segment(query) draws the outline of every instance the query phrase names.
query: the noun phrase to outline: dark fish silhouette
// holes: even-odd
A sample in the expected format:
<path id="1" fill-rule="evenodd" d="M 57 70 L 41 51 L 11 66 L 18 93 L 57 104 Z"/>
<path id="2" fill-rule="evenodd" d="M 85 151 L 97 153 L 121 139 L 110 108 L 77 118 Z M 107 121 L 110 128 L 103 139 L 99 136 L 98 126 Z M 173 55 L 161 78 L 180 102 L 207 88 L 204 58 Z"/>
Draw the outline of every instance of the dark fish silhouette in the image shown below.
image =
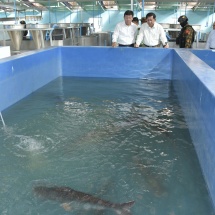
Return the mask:
<path id="1" fill-rule="evenodd" d="M 90 194 L 89 194 L 74 190 L 69 187 L 58 187 L 56 186 L 52 187 L 40 186 L 36 186 L 38 187 L 34 187 L 34 192 L 37 196 L 56 201 L 60 202 L 64 204 L 74 202 L 72 201 L 78 202 L 83 204 L 87 204 L 92 206 L 92 208 L 101 209 L 110 208 L 114 210 L 117 214 L 125 215 L 129 215 L 130 213 L 130 207 L 132 207 L 135 202 L 131 201 L 126 203 L 113 203 L 109 201 L 101 199 Z"/>

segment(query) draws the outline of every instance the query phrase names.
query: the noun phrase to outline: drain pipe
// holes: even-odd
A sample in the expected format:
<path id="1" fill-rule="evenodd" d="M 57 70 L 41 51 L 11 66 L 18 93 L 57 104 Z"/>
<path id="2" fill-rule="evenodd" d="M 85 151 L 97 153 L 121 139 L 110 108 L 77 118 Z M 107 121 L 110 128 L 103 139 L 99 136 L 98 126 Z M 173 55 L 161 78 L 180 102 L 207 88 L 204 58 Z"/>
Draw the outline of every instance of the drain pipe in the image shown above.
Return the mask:
<path id="1" fill-rule="evenodd" d="M 3 118 L 1 113 L 0 111 L 0 115 L 4 128 L 6 126 Z"/>

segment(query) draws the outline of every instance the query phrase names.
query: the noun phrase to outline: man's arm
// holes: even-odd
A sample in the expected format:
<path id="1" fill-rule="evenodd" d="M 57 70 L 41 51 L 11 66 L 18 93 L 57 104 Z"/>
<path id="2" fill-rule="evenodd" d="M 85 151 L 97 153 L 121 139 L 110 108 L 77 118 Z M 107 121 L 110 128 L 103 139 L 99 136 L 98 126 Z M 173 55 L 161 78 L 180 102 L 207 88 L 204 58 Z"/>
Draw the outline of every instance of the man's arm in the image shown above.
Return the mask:
<path id="1" fill-rule="evenodd" d="M 163 48 L 169 48 L 168 42 L 167 39 L 166 34 L 162 26 L 160 29 L 160 40 L 162 43 Z"/>
<path id="2" fill-rule="evenodd" d="M 144 30 L 143 32 L 143 27 L 142 25 L 139 31 L 139 33 L 136 40 L 135 47 L 139 47 L 139 46 L 143 39 L 143 37 L 144 33 L 143 35 Z"/>
<path id="3" fill-rule="evenodd" d="M 116 25 L 114 32 L 112 36 L 112 47 L 116 47 L 117 45 L 117 41 L 119 34 L 119 26 L 117 23 L 117 27 Z"/>
<path id="4" fill-rule="evenodd" d="M 193 31 L 192 27 L 188 27 L 186 28 L 184 33 L 186 37 L 185 44 L 185 48 L 191 48 L 192 47 L 193 39 L 194 29 Z"/>
<path id="5" fill-rule="evenodd" d="M 211 38 L 211 31 L 210 33 L 207 40 L 205 48 L 208 49 L 210 48 L 210 44 L 209 46 Z"/>

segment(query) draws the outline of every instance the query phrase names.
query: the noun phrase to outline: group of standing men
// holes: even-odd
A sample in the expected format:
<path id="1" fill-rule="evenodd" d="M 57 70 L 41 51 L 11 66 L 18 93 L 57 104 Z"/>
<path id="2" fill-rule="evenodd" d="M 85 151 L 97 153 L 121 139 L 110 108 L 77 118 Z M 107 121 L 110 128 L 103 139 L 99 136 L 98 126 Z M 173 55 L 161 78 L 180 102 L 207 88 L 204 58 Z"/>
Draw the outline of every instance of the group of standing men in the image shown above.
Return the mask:
<path id="1" fill-rule="evenodd" d="M 133 18 L 133 11 L 127 10 L 124 14 L 124 21 L 117 24 L 114 31 L 112 39 L 112 47 L 116 47 L 117 45 L 121 47 L 134 47 L 138 48 L 140 45 L 144 47 L 160 47 L 161 45 L 165 48 L 169 48 L 167 39 L 166 34 L 162 26 L 156 22 L 156 15 L 153 13 L 148 13 L 146 16 L 146 21 L 145 23 L 141 21 L 142 25 L 138 31 L 138 26 L 132 22 Z M 188 18 L 185 16 L 181 16 L 177 19 L 182 28 L 176 40 L 176 44 L 181 48 L 192 48 L 192 44 L 195 36 L 195 32 L 191 25 L 188 24 Z"/>

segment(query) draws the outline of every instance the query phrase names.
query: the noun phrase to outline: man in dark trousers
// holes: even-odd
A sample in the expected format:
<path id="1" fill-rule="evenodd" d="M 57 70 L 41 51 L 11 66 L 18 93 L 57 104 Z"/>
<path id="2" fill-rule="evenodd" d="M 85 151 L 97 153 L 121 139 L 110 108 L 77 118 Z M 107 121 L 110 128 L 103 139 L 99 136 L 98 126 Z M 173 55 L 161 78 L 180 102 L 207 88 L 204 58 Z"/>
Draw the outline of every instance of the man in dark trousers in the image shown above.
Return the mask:
<path id="1" fill-rule="evenodd" d="M 178 22 L 179 22 L 182 28 L 177 38 L 176 39 L 176 44 L 179 45 L 180 48 L 192 48 L 192 45 L 194 41 L 195 33 L 195 32 L 191 25 L 188 24 L 188 19 L 185 15 L 178 17 Z"/>

